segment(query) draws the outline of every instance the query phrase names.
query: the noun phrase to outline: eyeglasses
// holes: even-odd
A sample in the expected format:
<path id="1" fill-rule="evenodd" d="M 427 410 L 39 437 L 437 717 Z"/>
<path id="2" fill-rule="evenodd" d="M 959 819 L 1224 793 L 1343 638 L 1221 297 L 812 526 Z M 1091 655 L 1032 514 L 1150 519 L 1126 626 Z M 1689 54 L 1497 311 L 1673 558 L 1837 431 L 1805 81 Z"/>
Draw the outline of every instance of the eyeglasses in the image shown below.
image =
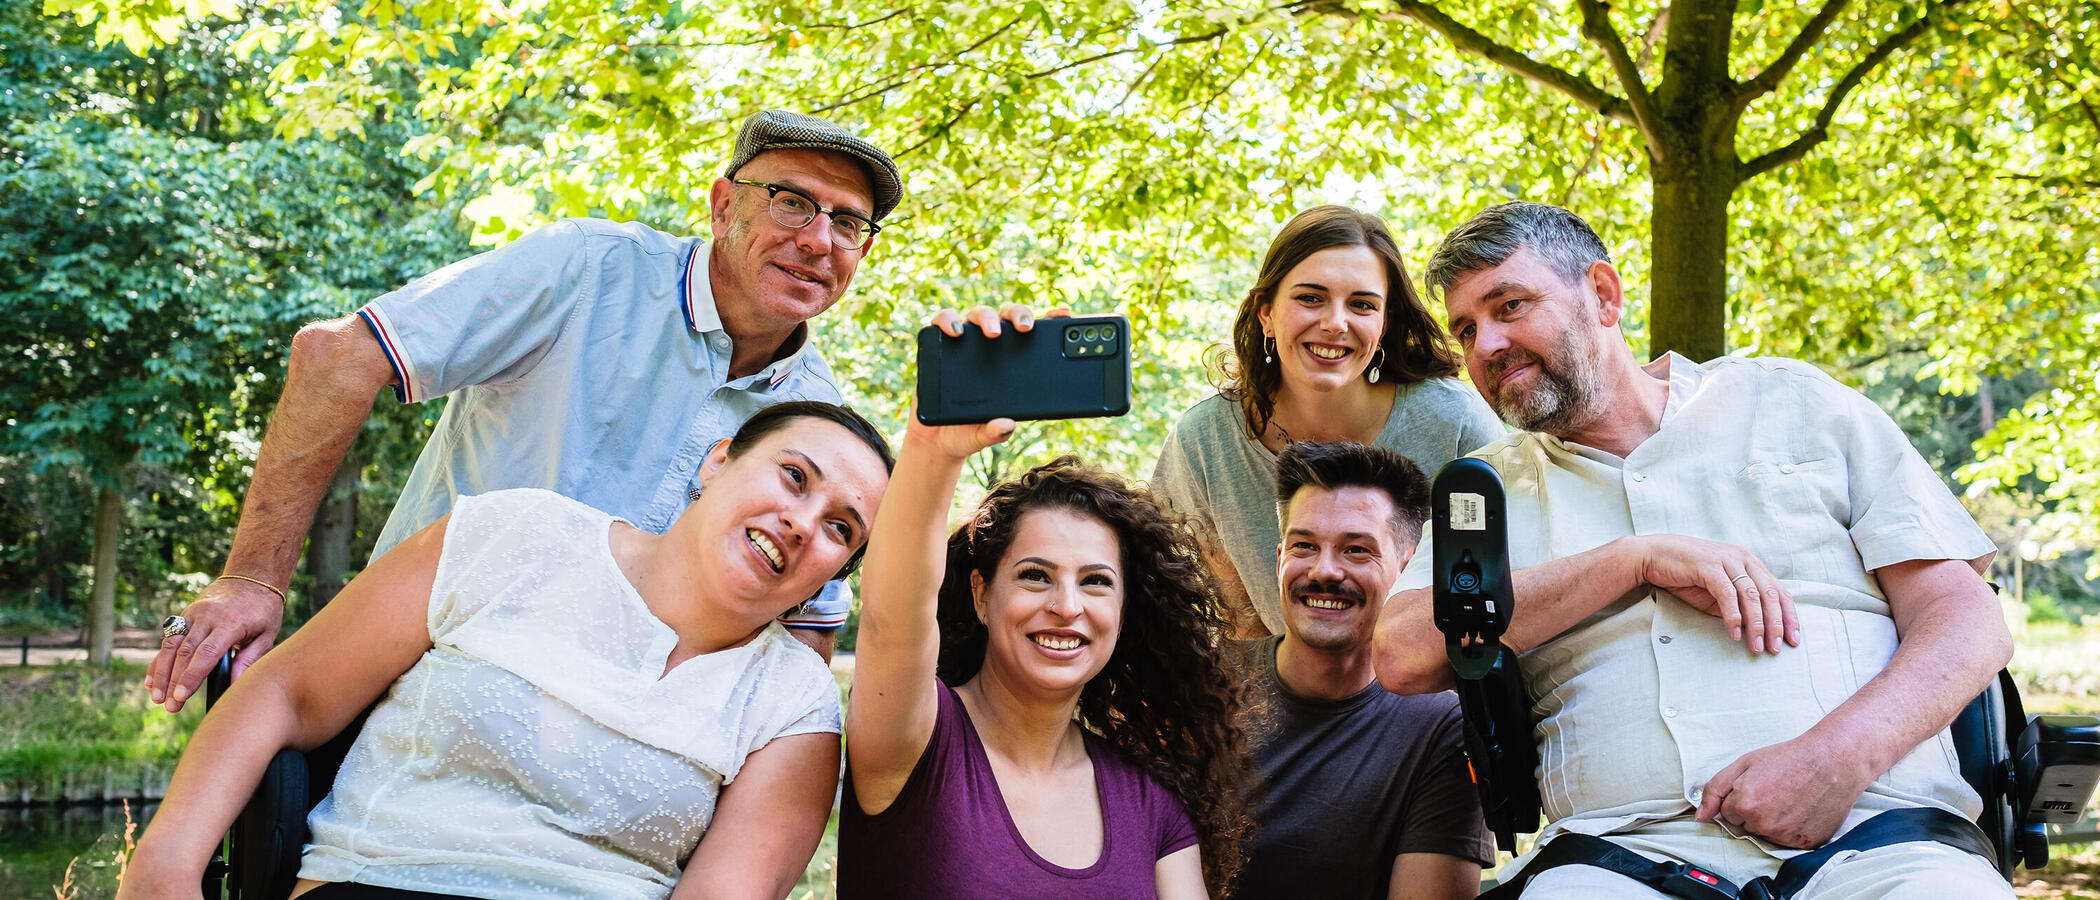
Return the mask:
<path id="1" fill-rule="evenodd" d="M 880 230 L 880 226 L 854 213 L 842 211 L 836 208 L 826 209 L 817 204 L 814 199 L 790 187 L 752 180 L 734 179 L 733 184 L 762 188 L 768 192 L 768 208 L 773 219 L 784 227 L 799 229 L 811 223 L 819 213 L 827 214 L 831 219 L 829 230 L 833 241 L 846 249 L 857 249 L 863 246 Z"/>

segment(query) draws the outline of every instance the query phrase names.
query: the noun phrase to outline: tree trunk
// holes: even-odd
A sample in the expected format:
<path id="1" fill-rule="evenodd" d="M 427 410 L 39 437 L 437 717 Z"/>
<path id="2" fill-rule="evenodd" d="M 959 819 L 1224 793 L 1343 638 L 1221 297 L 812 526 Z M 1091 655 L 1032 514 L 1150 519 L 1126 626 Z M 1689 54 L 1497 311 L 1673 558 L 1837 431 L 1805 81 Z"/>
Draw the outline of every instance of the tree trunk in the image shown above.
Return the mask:
<path id="1" fill-rule="evenodd" d="M 105 666 L 111 661 L 113 637 L 115 586 L 119 545 L 122 533 L 122 498 L 116 490 L 106 486 L 100 489 L 95 518 L 94 572 L 89 611 L 89 660 L 92 665 Z"/>
<path id="2" fill-rule="evenodd" d="M 1699 363 L 1726 353 L 1728 206 L 1737 181 L 1733 167 L 1722 161 L 1708 160 L 1694 164 L 1655 168 L 1651 217 L 1651 276 L 1648 328 L 1651 358 L 1673 350 Z"/>
<path id="3" fill-rule="evenodd" d="M 347 455 L 334 476 L 309 532 L 306 556 L 307 590 L 300 604 L 303 614 L 310 616 L 328 603 L 344 586 L 346 574 L 353 568 L 352 547 L 357 517 L 358 483 L 363 461 L 355 452 Z"/>
<path id="4" fill-rule="evenodd" d="M 1992 381 L 1989 375 L 1980 375 L 1978 393 L 1980 402 L 1981 430 L 1986 434 L 1994 428 L 1996 416 L 1991 392 L 1992 388 Z"/>
<path id="5" fill-rule="evenodd" d="M 41 584 L 47 605 L 53 608 L 64 608 L 69 590 L 64 554 L 53 534 L 53 527 L 48 520 L 39 527 L 38 544 L 38 562 Z"/>

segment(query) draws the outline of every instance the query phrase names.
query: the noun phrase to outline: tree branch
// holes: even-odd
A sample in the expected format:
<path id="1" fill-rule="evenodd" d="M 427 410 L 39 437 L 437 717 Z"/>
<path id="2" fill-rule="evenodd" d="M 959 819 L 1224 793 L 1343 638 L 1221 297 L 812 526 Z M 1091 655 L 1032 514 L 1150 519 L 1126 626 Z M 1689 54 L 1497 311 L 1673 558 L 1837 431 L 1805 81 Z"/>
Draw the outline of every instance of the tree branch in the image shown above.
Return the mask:
<path id="1" fill-rule="evenodd" d="M 959 106 L 954 114 L 939 126 L 931 130 L 919 141 L 894 154 L 892 159 L 901 159 L 909 156 L 929 143 L 936 137 L 949 132 L 966 115 L 974 108 L 979 100 L 973 99 Z"/>
<path id="2" fill-rule="evenodd" d="M 1628 101 L 1636 127 L 1641 131 L 1651 147 L 1659 146 L 1654 133 L 1655 114 L 1649 93 L 1631 56 L 1610 20 L 1608 8 L 1602 0 L 1576 0 L 1583 20 L 1582 33 L 1603 52 L 1610 64 Z"/>
<path id="3" fill-rule="evenodd" d="M 1733 98 L 1736 109 L 1740 111 L 1756 99 L 1775 90 L 1810 48 L 1819 42 L 1829 27 L 1848 5 L 1850 0 L 1827 0 L 1822 7 L 1790 42 L 1779 55 L 1757 75 L 1741 85 Z"/>
<path id="4" fill-rule="evenodd" d="M 1943 0 L 1929 6 L 1925 12 L 1908 26 L 1888 36 L 1842 77 L 1832 90 L 1810 128 L 1792 142 L 1754 158 L 1742 166 L 1738 181 L 1744 181 L 1763 173 L 1798 160 L 1828 138 L 1828 129 L 1838 109 L 1849 94 L 1876 68 L 1890 56 L 1927 32 L 1945 10 L 1967 0 Z"/>
<path id="5" fill-rule="evenodd" d="M 1657 14 L 1644 34 L 1641 52 L 1636 62 L 1637 68 L 1645 69 L 1652 63 L 1655 46 L 1663 34 L 1669 18 L 1669 10 L 1666 6 Z"/>
<path id="6" fill-rule="evenodd" d="M 1168 50 L 1178 46 L 1212 40 L 1224 36 L 1228 30 L 1224 25 L 1202 35 L 1187 36 L 1157 43 L 1104 52 L 1023 75 L 1027 80 L 1035 80 L 1106 59 L 1147 49 Z M 957 110 L 936 132 L 943 132 L 955 125 L 984 98 L 978 96 L 962 104 Z M 1018 18 L 964 49 L 957 56 L 965 55 L 981 47 L 1019 22 Z M 932 140 L 933 134 L 929 135 L 893 156 L 901 158 L 923 147 Z M 858 102 L 869 97 L 872 93 L 864 93 L 835 105 Z M 883 88 L 900 86 L 909 79 L 901 79 Z M 1149 77 L 1153 67 L 1148 67 L 1140 78 Z M 1124 96 L 1125 101 L 1136 86 L 1134 82 Z"/>
<path id="7" fill-rule="evenodd" d="M 1203 113 L 1207 115 L 1218 98 L 1231 89 L 1253 66 L 1263 58 L 1276 41 L 1273 35 L 1259 47 L 1238 70 L 1221 82 L 1218 86 L 1201 104 Z M 1183 106 L 1184 111 L 1194 104 Z"/>
<path id="8" fill-rule="evenodd" d="M 2064 186 L 2091 189 L 2100 188 L 2100 180 L 2069 178 L 2061 176 L 2050 176 L 2015 173 L 2003 173 L 1996 176 L 1999 180 L 2008 180 L 2038 182 L 2055 182 Z"/>
<path id="9" fill-rule="evenodd" d="M 1210 41 L 1224 36 L 1229 30 L 1224 26 L 1220 26 L 1211 31 L 1200 35 L 1186 36 L 1165 41 L 1098 53 L 1093 55 L 1027 74 L 1025 78 L 1031 80 L 1038 79 L 1114 57 L 1132 54 L 1144 50 L 1163 50 L 1186 44 Z"/>
<path id="10" fill-rule="evenodd" d="M 1383 19 L 1395 15 L 1417 22 L 1445 38 L 1459 49 L 1481 57 L 1513 73 L 1539 84 L 1559 91 L 1573 99 L 1581 106 L 1608 118 L 1638 126 L 1633 108 L 1627 102 L 1579 76 L 1535 59 L 1522 52 L 1502 44 L 1458 22 L 1433 4 L 1412 0 L 1395 0 L 1393 13 L 1381 15 Z"/>
<path id="11" fill-rule="evenodd" d="M 832 29 L 849 31 L 867 27 L 881 23 L 905 14 L 915 12 L 915 7 L 907 5 L 894 10 L 877 18 L 853 23 L 821 22 L 804 23 L 796 27 L 807 29 Z"/>
<path id="12" fill-rule="evenodd" d="M 905 76 L 842 98 L 834 102 L 809 109 L 810 115 L 821 115 L 859 103 L 910 83 L 912 73 L 931 67 L 930 65 L 920 64 L 908 69 Z"/>
<path id="13" fill-rule="evenodd" d="M 1570 179 L 1557 205 L 1567 209 L 1571 207 L 1574 193 L 1581 182 L 1597 165 L 1601 160 L 1601 151 L 1604 140 L 1603 130 L 1598 129 L 1592 138 L 1587 158 L 1578 171 Z"/>

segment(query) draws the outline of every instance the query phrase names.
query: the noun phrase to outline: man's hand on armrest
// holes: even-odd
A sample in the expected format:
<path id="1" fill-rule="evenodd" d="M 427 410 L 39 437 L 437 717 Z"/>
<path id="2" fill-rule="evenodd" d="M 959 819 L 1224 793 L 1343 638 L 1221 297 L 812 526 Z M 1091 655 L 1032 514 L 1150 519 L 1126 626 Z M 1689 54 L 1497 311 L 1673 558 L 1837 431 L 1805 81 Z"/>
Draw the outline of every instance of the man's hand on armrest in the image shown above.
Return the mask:
<path id="1" fill-rule="evenodd" d="M 207 673 L 227 651 L 239 647 L 234 663 L 234 674 L 240 674 L 274 643 L 283 619 L 282 598 L 267 588 L 240 579 L 222 578 L 209 584 L 182 613 L 190 628 L 187 635 L 166 636 L 151 663 L 145 685 L 153 702 L 172 712 L 179 711 L 197 687 L 187 676 L 198 669 Z"/>

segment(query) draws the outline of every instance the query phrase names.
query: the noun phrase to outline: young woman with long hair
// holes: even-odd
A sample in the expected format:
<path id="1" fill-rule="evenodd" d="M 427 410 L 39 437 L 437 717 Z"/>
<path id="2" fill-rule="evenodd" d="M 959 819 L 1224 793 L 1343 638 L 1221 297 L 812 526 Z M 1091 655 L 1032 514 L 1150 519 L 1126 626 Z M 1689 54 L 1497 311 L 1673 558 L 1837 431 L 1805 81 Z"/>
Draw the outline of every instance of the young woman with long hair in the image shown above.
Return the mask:
<path id="1" fill-rule="evenodd" d="M 1378 217 L 1341 206 L 1320 206 L 1298 213 L 1276 235 L 1238 312 L 1230 345 L 1213 353 L 1219 391 L 1186 410 L 1171 433 L 1154 468 L 1150 487 L 1191 519 L 1231 615 L 1235 637 L 1254 637 L 1282 631 L 1280 599 L 1274 572 L 1280 535 L 1273 494 L 1278 453 L 1291 442 L 1345 440 L 1392 448 L 1429 473 L 1505 433 L 1491 409 L 1458 375 L 1461 364 L 1442 327 L 1415 289 L 1391 234 Z"/>

